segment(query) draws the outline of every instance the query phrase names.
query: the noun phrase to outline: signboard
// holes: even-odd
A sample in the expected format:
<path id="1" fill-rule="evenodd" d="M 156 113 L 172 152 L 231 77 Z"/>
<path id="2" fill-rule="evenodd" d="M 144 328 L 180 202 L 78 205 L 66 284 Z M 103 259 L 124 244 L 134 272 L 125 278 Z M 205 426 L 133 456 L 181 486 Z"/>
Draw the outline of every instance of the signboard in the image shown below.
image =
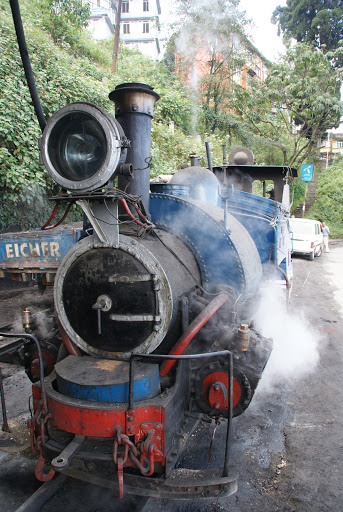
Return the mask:
<path id="1" fill-rule="evenodd" d="M 314 166 L 311 164 L 304 164 L 302 165 L 301 174 L 301 181 L 306 182 L 311 182 L 313 178 L 313 170 Z"/>
<path id="2" fill-rule="evenodd" d="M 0 269 L 23 269 L 38 269 L 42 270 L 52 268 L 57 268 L 64 256 L 68 251 L 79 239 L 82 231 L 78 229 L 70 229 L 54 230 L 48 231 L 35 231 L 16 233 L 9 233 L 0 235 Z"/>

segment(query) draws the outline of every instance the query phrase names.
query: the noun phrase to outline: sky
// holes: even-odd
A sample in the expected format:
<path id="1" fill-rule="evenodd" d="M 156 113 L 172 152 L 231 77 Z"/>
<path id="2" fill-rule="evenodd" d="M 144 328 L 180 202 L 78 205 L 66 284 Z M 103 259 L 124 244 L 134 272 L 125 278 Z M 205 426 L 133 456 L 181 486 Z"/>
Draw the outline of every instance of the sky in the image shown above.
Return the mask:
<path id="1" fill-rule="evenodd" d="M 278 55 L 284 51 L 284 47 L 282 43 L 282 38 L 277 35 L 277 26 L 271 23 L 272 14 L 275 8 L 279 5 L 283 6 L 286 5 L 286 0 L 264 0 L 261 3 L 255 0 L 241 0 L 240 3 L 241 10 L 245 10 L 248 18 L 253 19 L 254 26 L 251 31 L 252 35 L 251 41 L 262 54 L 268 59 L 274 62 L 278 60 Z"/>
<path id="2" fill-rule="evenodd" d="M 240 10 L 245 10 L 247 18 L 252 20 L 254 25 L 251 29 L 251 41 L 262 54 L 268 59 L 274 62 L 278 61 L 278 54 L 283 52 L 282 38 L 277 35 L 277 26 L 272 24 L 270 20 L 274 9 L 279 5 L 283 6 L 286 5 L 286 0 L 263 0 L 263 3 L 256 0 L 240 0 Z M 173 3 L 171 0 L 160 0 L 162 12 L 161 23 L 167 22 L 168 19 L 172 19 Z"/>

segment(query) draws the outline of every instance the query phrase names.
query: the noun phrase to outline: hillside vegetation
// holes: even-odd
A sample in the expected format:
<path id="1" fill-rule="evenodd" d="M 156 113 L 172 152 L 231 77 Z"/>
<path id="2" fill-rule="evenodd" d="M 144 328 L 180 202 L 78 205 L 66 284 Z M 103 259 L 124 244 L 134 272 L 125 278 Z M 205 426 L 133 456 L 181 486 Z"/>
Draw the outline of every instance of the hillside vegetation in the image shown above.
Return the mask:
<path id="1" fill-rule="evenodd" d="M 126 82 L 142 82 L 153 86 L 161 97 L 155 106 L 155 115 L 152 127 L 152 176 L 174 172 L 184 163 L 189 161 L 189 154 L 194 152 L 202 156 L 202 165 L 206 165 L 205 141 L 209 141 L 212 151 L 213 164 L 218 165 L 222 163 L 222 144 L 226 144 L 228 150 L 240 145 L 246 145 L 254 151 L 258 163 L 276 165 L 285 163 L 280 159 L 285 153 L 278 141 L 273 141 L 268 133 L 262 140 L 260 128 L 256 133 L 256 121 L 262 122 L 258 114 L 254 115 L 251 123 L 248 115 L 224 111 L 218 114 L 218 126 L 207 133 L 209 113 L 175 75 L 170 65 L 156 62 L 124 46 L 120 48 L 116 75 L 111 74 L 113 41 L 95 42 L 84 27 L 88 14 L 84 9 L 78 17 L 72 9 L 80 1 L 74 0 L 60 3 L 70 7 L 61 15 L 52 8 L 55 0 L 21 0 L 20 5 L 29 53 L 44 113 L 46 119 L 66 104 L 77 101 L 87 101 L 98 105 L 114 115 L 114 105 L 107 96 L 118 84 Z M 0 99 L 0 231 L 26 229 L 44 224 L 53 206 L 46 197 L 58 191 L 47 172 L 39 163 L 38 141 L 41 133 L 34 111 L 21 62 L 9 5 L 6 0 L 0 0 L 0 83 L 2 93 Z M 253 101 L 245 94 L 241 104 L 247 111 L 258 108 L 258 94 Z M 315 215 L 322 216 L 322 203 L 318 203 Z M 76 219 L 74 210 L 68 220 Z M 302 187 L 298 188 L 298 194 L 301 201 Z M 330 218 L 323 212 L 323 216 L 330 224 Z M 335 211 L 335 195 L 331 212 Z"/>
<path id="2" fill-rule="evenodd" d="M 318 183 L 316 193 L 317 198 L 308 215 L 308 217 L 322 221 L 324 221 L 328 224 L 332 238 L 343 238 L 343 159 L 340 159 L 321 173 L 318 179 Z"/>
<path id="3" fill-rule="evenodd" d="M 203 139 L 191 135 L 193 106 L 183 85 L 163 64 L 155 62 L 136 51 L 124 47 L 120 48 L 117 74 L 111 74 L 112 56 L 112 41 L 94 42 L 87 30 L 69 30 L 67 38 L 51 33 L 43 2 L 22 0 L 20 4 L 25 33 L 33 70 L 44 113 L 47 119 L 60 108 L 73 101 L 86 101 L 95 103 L 114 115 L 114 105 L 107 96 L 118 84 L 126 82 L 142 82 L 153 86 L 162 98 L 156 105 L 152 134 L 152 175 L 174 172 L 187 160 L 190 153 L 195 151 L 206 157 Z M 47 213 L 53 206 L 46 203 L 46 194 L 54 191 L 54 184 L 45 170 L 39 163 L 38 140 L 41 134 L 35 115 L 21 62 L 8 1 L 2 0 L 0 6 L 0 81 L 2 93 L 0 99 L 0 230 L 4 231 L 9 227 L 24 229 L 37 226 L 46 221 Z M 217 135 L 205 136 L 220 156 L 221 145 L 226 139 Z M 169 127 L 170 120 L 174 122 L 174 135 Z"/>
<path id="4" fill-rule="evenodd" d="M 25 0 L 20 3 L 26 38 L 38 90 L 46 119 L 63 106 L 75 101 L 86 101 L 95 103 L 114 115 L 114 105 L 108 98 L 108 94 L 119 84 L 125 82 L 144 82 L 154 87 L 162 98 L 156 105 L 152 144 L 153 174 L 175 171 L 193 150 L 204 152 L 202 141 L 190 135 L 191 106 L 187 94 L 179 80 L 161 64 L 142 56 L 139 52 L 121 48 L 117 74 L 112 76 L 112 42 L 95 42 L 86 30 L 74 38 L 74 44 L 55 36 L 56 42 L 44 25 L 48 25 L 42 13 L 42 3 Z M 1 115 L 0 132 L 0 228 L 3 232 L 9 227 L 25 229 L 44 223 L 52 206 L 46 202 L 46 193 L 53 192 L 54 184 L 45 170 L 39 163 L 38 140 L 41 134 L 35 115 L 21 62 L 8 1 L 2 0 L 0 6 L 0 82 L 1 86 L 0 109 Z M 168 125 L 172 119 L 177 128 L 173 137 Z"/>

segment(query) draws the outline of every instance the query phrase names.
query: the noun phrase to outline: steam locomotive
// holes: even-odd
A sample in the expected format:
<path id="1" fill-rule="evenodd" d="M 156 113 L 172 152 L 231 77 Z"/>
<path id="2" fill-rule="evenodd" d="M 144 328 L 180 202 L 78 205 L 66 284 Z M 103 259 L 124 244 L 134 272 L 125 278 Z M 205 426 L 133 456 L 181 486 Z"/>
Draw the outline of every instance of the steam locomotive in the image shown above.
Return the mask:
<path id="1" fill-rule="evenodd" d="M 54 302 L 56 321 L 62 341 L 56 363 L 47 371 L 40 344 L 32 334 L 25 335 L 34 346 L 40 378 L 33 383 L 33 411 L 29 423 L 33 450 L 39 455 L 35 473 L 39 480 L 48 481 L 58 472 L 115 489 L 118 493 L 182 499 L 217 497 L 233 494 L 237 489 L 237 475 L 231 468 L 229 458 L 231 421 L 248 407 L 272 349 L 272 341 L 260 335 L 253 325 L 253 306 L 259 288 L 274 280 L 289 290 L 291 274 L 287 200 L 281 198 L 288 181 L 286 169 L 254 167 L 253 154 L 244 148 L 238 148 L 221 167 L 203 168 L 194 157 L 191 165 L 175 173 L 170 182 L 150 184 L 150 135 L 154 103 L 160 98 L 151 86 L 135 83 L 118 85 L 109 97 L 115 102 L 116 118 L 90 103 L 75 103 L 62 108 L 49 119 L 39 143 L 41 159 L 50 175 L 64 192 L 54 198 L 58 204 L 79 204 L 86 218 L 82 236 L 66 253 L 57 270 L 54 286 Z M 189 436 L 201 419 L 217 421 L 226 418 L 227 428 L 222 467 L 214 469 L 192 469 L 179 467 L 179 458 Z M 251 194 L 252 181 L 273 176 L 276 201 Z"/>

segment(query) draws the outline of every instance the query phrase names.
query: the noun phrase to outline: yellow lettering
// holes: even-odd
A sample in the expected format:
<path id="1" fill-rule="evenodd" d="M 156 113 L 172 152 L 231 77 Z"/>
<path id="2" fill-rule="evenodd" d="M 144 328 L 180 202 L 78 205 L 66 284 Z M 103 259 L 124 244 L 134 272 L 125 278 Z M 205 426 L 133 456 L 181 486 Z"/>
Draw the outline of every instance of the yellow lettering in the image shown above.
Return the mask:
<path id="1" fill-rule="evenodd" d="M 27 257 L 27 259 L 30 255 L 27 249 L 28 249 L 28 244 L 26 243 L 24 243 L 20 245 L 20 251 L 23 257 Z"/>
<path id="2" fill-rule="evenodd" d="M 34 246 L 33 243 L 30 243 L 29 245 L 30 249 L 30 252 L 32 256 L 40 256 L 40 248 L 38 243 L 34 243 L 36 244 Z"/>
<path id="3" fill-rule="evenodd" d="M 14 257 L 13 249 L 12 244 L 6 244 L 6 257 L 9 259 Z"/>
<path id="4" fill-rule="evenodd" d="M 49 246 L 48 242 L 42 242 L 41 245 L 42 250 L 43 254 L 45 257 L 49 255 Z"/>
<path id="5" fill-rule="evenodd" d="M 59 248 L 59 243 L 55 242 L 50 242 L 50 252 L 52 257 L 57 256 L 55 257 L 60 257 Z"/>

